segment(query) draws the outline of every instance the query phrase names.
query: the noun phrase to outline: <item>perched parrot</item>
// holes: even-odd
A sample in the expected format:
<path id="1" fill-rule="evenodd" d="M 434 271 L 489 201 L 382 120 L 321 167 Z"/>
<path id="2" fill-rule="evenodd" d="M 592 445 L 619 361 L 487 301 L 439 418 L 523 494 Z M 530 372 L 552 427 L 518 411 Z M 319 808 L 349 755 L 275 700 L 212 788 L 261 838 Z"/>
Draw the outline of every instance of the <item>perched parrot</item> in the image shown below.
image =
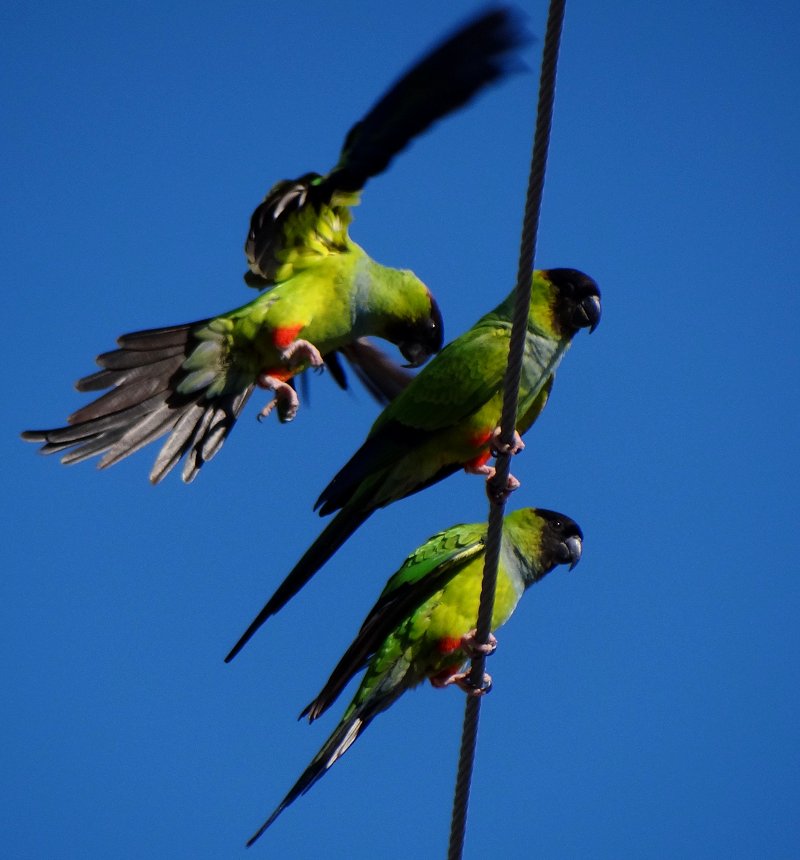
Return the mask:
<path id="1" fill-rule="evenodd" d="M 337 350 L 345 354 L 372 392 L 386 402 L 408 381 L 361 338 L 371 334 L 396 344 L 411 367 L 418 367 L 442 347 L 443 333 L 441 313 L 428 288 L 410 271 L 387 268 L 373 261 L 348 235 L 351 211 L 368 179 L 382 172 L 398 152 L 437 120 L 467 103 L 473 96 L 511 69 L 512 52 L 526 40 L 512 11 L 496 8 L 469 22 L 420 61 L 348 132 L 337 165 L 325 176 L 312 173 L 276 184 L 253 214 L 245 249 L 250 269 L 248 283 L 270 289 L 240 308 L 203 321 L 123 335 L 116 341 L 119 348 L 96 358 L 103 369 L 76 382 L 78 391 L 111 390 L 69 416 L 67 427 L 23 432 L 24 440 L 44 443 L 42 453 L 68 452 L 61 461 L 69 465 L 102 453 L 100 468 L 109 466 L 168 433 L 149 478 L 157 484 L 185 455 L 182 479 L 188 483 L 221 446 L 256 385 L 274 392 L 274 398 L 259 414 L 264 418 L 275 408 L 281 422 L 293 420 L 299 401 L 290 380 L 307 368 L 320 368 L 326 359 L 337 382 L 345 384 Z"/>
<path id="2" fill-rule="evenodd" d="M 494 467 L 487 466 L 501 415 L 504 377 L 507 363 L 514 298 L 514 293 L 438 354 L 379 415 L 362 446 L 326 487 L 314 506 L 323 515 L 340 510 L 295 566 L 226 657 L 228 663 L 270 616 L 281 609 L 375 510 L 424 489 L 463 468 L 470 472 L 492 476 Z M 578 330 L 587 326 L 592 332 L 601 320 L 600 290 L 592 278 L 574 269 L 552 269 L 533 272 L 518 408 L 517 434 L 526 433 L 546 404 L 556 368 Z M 517 435 L 512 453 L 521 449 L 522 443 Z"/>
<path id="3" fill-rule="evenodd" d="M 477 646 L 474 638 L 482 578 L 487 528 L 485 524 L 458 525 L 435 535 L 412 553 L 389 581 L 355 638 L 317 698 L 301 713 L 312 721 L 328 709 L 352 678 L 366 666 L 364 679 L 332 734 L 274 812 L 246 844 L 253 844 L 286 808 L 315 784 L 354 742 L 377 714 L 391 706 L 405 691 L 429 679 L 435 688 L 460 683 L 471 693 L 481 692 L 468 687 L 463 666 L 476 650 L 490 653 L 497 644 L 493 638 L 488 646 Z M 508 620 L 525 590 L 560 564 L 576 565 L 581 557 L 583 535 L 578 525 L 568 517 L 548 510 L 525 508 L 505 516 L 491 629 L 497 629 Z"/>

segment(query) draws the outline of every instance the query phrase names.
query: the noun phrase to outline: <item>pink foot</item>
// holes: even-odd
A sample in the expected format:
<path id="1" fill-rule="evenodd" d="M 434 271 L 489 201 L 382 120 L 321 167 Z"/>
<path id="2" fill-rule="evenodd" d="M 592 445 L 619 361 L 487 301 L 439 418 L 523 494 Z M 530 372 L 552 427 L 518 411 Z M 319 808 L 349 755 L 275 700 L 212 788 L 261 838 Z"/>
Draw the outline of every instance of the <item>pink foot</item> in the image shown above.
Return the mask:
<path id="1" fill-rule="evenodd" d="M 469 474 L 486 476 L 487 480 L 491 479 L 494 475 L 496 470 L 493 466 L 484 463 L 482 464 L 468 464 L 463 467 L 466 474 Z"/>
<path id="2" fill-rule="evenodd" d="M 505 487 L 498 490 L 494 490 L 491 483 L 495 473 L 493 468 L 491 476 L 487 478 L 486 487 L 487 496 L 492 503 L 497 504 L 502 504 L 506 502 L 511 493 L 519 488 L 520 484 L 519 480 L 509 473 Z"/>
<path id="3" fill-rule="evenodd" d="M 495 467 L 487 464 L 476 465 L 472 464 L 468 464 L 464 468 L 465 473 L 470 474 L 481 475 L 486 477 L 486 490 L 487 496 L 492 503 L 499 504 L 504 503 L 512 492 L 519 488 L 520 484 L 519 480 L 510 474 L 507 479 L 505 488 L 495 492 L 491 487 L 491 482 L 496 473 Z"/>
<path id="4" fill-rule="evenodd" d="M 469 475 L 485 475 L 487 481 L 494 476 L 495 471 L 494 466 L 490 466 L 486 463 L 482 463 L 478 465 L 474 463 L 467 463 L 463 470 Z"/>
<path id="5" fill-rule="evenodd" d="M 494 653 L 497 647 L 497 641 L 494 635 L 490 631 L 486 644 L 476 642 L 477 630 L 473 629 L 461 638 L 460 646 L 465 653 L 470 657 L 474 657 L 480 654 L 485 656 L 489 656 Z"/>
<path id="6" fill-rule="evenodd" d="M 285 362 L 291 367 L 295 367 L 302 363 L 307 363 L 314 368 L 319 368 L 323 366 L 323 359 L 320 353 L 316 347 L 308 341 L 301 339 L 297 339 L 290 343 L 286 348 L 281 351 L 281 360 Z"/>
<path id="7" fill-rule="evenodd" d="M 257 380 L 258 386 L 275 392 L 275 397 L 261 411 L 257 417 L 259 421 L 266 419 L 277 405 L 279 421 L 285 423 L 292 421 L 296 415 L 299 405 L 299 400 L 295 391 L 288 383 L 262 373 Z"/>
<path id="8" fill-rule="evenodd" d="M 490 451 L 493 457 L 497 457 L 500 454 L 516 455 L 525 449 L 525 445 L 519 433 L 515 430 L 511 442 L 506 444 L 501 443 L 500 438 L 502 431 L 499 426 L 493 432 L 490 444 Z"/>
<path id="9" fill-rule="evenodd" d="M 490 692 L 492 687 L 492 679 L 490 675 L 484 672 L 482 682 L 480 687 L 474 687 L 469 680 L 470 671 L 466 671 L 453 674 L 443 679 L 431 679 L 431 684 L 436 688 L 442 688 L 453 685 L 457 686 L 469 696 L 483 696 Z"/>

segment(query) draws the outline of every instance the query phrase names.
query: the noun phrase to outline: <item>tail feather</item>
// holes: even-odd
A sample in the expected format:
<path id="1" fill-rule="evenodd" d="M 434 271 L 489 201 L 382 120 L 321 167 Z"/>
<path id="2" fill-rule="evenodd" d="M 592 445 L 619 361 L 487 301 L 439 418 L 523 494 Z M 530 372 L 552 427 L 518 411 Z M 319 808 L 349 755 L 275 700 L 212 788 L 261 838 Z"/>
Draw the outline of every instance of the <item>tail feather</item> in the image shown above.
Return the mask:
<path id="1" fill-rule="evenodd" d="M 181 477 L 185 483 L 192 483 L 203 463 L 200 448 L 213 416 L 212 412 L 205 408 L 200 417 L 192 434 L 187 450 Z"/>
<path id="2" fill-rule="evenodd" d="M 399 683 L 391 683 L 386 690 L 378 690 L 357 706 L 349 706 L 342 719 L 326 742 L 278 806 L 269 817 L 247 842 L 247 847 L 251 846 L 274 822 L 281 813 L 299 797 L 309 791 L 312 787 L 354 743 L 367 727 L 377 714 L 387 709 L 404 691 L 405 687 Z"/>
<path id="3" fill-rule="evenodd" d="M 221 345 L 214 345 L 218 355 L 209 355 L 208 382 L 203 388 L 195 384 L 182 392 L 179 387 L 191 374 L 185 367 L 186 359 L 211 342 L 198 340 L 194 333 L 209 322 L 203 321 L 186 325 L 136 332 L 118 337 L 119 349 L 99 355 L 96 361 L 102 369 L 77 381 L 76 386 L 79 391 L 107 391 L 69 416 L 67 427 L 26 431 L 21 435 L 25 440 L 44 443 L 39 451 L 44 454 L 68 451 L 62 458 L 63 464 L 74 464 L 100 454 L 99 468 L 107 468 L 169 433 L 149 476 L 157 484 L 186 456 L 183 478 L 186 482 L 193 480 L 202 465 L 217 453 L 254 388 L 245 378 L 233 383 L 220 376 L 212 362 L 220 356 Z M 221 388 L 226 384 L 236 390 L 223 390 L 217 396 L 208 396 L 211 383 Z"/>
<path id="4" fill-rule="evenodd" d="M 98 355 L 95 362 L 101 367 L 110 370 L 123 370 L 155 363 L 178 355 L 182 355 L 185 349 L 189 333 L 187 328 L 187 337 L 182 343 L 172 343 L 172 336 L 168 343 L 158 348 L 154 346 L 146 350 L 139 350 L 134 348 L 124 347 Z M 118 344 L 122 343 L 122 338 L 118 338 Z"/>
<path id="5" fill-rule="evenodd" d="M 28 441 L 41 441 L 46 442 L 41 452 L 45 454 L 54 453 L 86 440 L 94 439 L 105 433 L 122 429 L 123 433 L 141 416 L 147 414 L 155 406 L 161 402 L 161 398 L 152 398 L 122 410 L 94 419 L 50 430 L 31 430 L 23 432 L 22 437 Z"/>
<path id="6" fill-rule="evenodd" d="M 267 619 L 282 609 L 332 556 L 370 515 L 374 509 L 358 510 L 343 508 L 323 531 L 287 576 L 224 659 L 226 663 L 230 662 L 242 649 Z"/>
<path id="7" fill-rule="evenodd" d="M 225 410 L 221 408 L 217 408 L 213 414 L 209 422 L 209 426 L 204 438 L 202 446 L 199 453 L 204 462 L 208 462 L 220 448 L 230 428 L 230 424 L 227 420 L 227 415 Z"/>
<path id="8" fill-rule="evenodd" d="M 252 846 L 274 822 L 282 812 L 298 798 L 309 790 L 351 746 L 366 727 L 371 719 L 365 719 L 353 713 L 349 718 L 344 718 L 278 806 L 261 826 L 247 841 L 247 847 Z"/>

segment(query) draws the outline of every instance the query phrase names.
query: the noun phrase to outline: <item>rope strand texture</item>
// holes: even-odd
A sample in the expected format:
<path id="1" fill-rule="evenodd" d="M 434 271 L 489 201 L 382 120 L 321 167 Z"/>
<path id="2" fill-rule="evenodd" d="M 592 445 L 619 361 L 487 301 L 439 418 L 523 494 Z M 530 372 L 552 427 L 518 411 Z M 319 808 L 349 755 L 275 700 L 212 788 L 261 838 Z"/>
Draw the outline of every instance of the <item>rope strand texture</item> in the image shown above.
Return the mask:
<path id="1" fill-rule="evenodd" d="M 500 442 L 501 449 L 511 444 L 516 424 L 518 397 L 527 320 L 530 303 L 530 280 L 533 267 L 552 119 L 558 54 L 562 31 L 566 0 L 551 0 L 544 43 L 533 148 L 522 230 L 515 296 L 515 304 L 504 389 Z M 466 703 L 458 768 L 455 787 L 448 854 L 448 860 L 462 860 L 467 812 L 479 721 L 481 696 L 469 696 Z M 490 504 L 485 562 L 477 624 L 477 643 L 487 643 L 493 610 L 505 504 L 501 502 Z M 490 497 L 500 497 L 509 477 L 511 455 L 502 453 L 496 459 L 496 472 L 488 486 Z M 482 686 L 486 656 L 480 655 L 472 660 L 469 681 L 476 689 Z"/>

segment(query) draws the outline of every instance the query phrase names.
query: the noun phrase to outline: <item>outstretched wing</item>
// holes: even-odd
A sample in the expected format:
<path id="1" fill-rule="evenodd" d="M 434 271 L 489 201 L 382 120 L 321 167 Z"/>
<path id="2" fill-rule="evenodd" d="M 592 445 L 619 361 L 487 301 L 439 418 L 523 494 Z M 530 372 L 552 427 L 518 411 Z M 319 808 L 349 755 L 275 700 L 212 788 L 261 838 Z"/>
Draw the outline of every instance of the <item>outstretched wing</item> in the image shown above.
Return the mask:
<path id="1" fill-rule="evenodd" d="M 352 217 L 349 207 L 358 203 L 358 193 L 339 193 L 324 182 L 326 178 L 314 173 L 309 173 L 295 180 L 284 180 L 276 184 L 253 213 L 244 248 L 249 268 L 244 278 L 248 285 L 258 288 L 273 286 L 286 280 L 299 271 L 315 264 L 330 255 L 345 252 L 350 244 L 348 227 Z"/>
<path id="2" fill-rule="evenodd" d="M 369 178 L 383 172 L 396 154 L 437 121 L 467 104 L 480 90 L 496 81 L 513 68 L 512 52 L 528 41 L 519 13 L 509 8 L 496 8 L 487 11 L 462 25 L 412 66 L 382 97 L 365 116 L 351 128 L 346 137 L 339 162 L 326 180 L 336 188 L 345 191 L 359 191 Z"/>
<path id="3" fill-rule="evenodd" d="M 101 454 L 100 469 L 110 466 L 169 433 L 151 471 L 150 480 L 157 484 L 184 456 L 183 481 L 191 482 L 201 467 L 218 452 L 254 388 L 255 372 L 231 358 L 230 339 L 226 319 L 220 319 L 131 333 L 117 338 L 118 349 L 96 357 L 102 369 L 77 381 L 76 389 L 88 392 L 111 389 L 70 416 L 66 427 L 24 431 L 21 437 L 27 441 L 42 442 L 41 454 L 66 452 L 61 462 L 71 465 Z"/>
<path id="4" fill-rule="evenodd" d="M 337 165 L 326 177 L 311 172 L 295 180 L 285 180 L 274 186 L 252 216 L 245 247 L 250 272 L 244 277 L 251 286 L 264 287 L 280 283 L 299 269 L 312 265 L 328 254 L 344 251 L 349 244 L 348 227 L 352 217 L 350 207 L 359 203 L 359 195 L 369 178 L 384 172 L 395 155 L 438 120 L 465 105 L 482 89 L 512 69 L 511 53 L 528 40 L 517 13 L 504 7 L 486 12 L 461 27 L 421 59 L 385 93 L 370 111 L 348 131 Z"/>

